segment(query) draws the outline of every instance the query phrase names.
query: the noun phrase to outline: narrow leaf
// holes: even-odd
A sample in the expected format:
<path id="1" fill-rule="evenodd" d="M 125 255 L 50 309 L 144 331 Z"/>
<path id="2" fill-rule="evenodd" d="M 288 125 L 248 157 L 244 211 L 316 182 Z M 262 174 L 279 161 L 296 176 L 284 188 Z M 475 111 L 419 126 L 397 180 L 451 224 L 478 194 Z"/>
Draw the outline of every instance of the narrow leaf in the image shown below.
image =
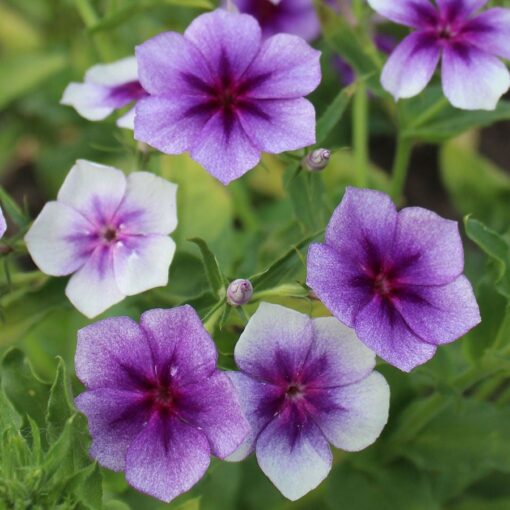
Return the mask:
<path id="1" fill-rule="evenodd" d="M 211 289 L 214 295 L 218 298 L 225 294 L 225 278 L 222 273 L 218 262 L 215 256 L 209 248 L 206 242 L 199 238 L 193 238 L 188 240 L 198 246 L 200 250 L 206 275 Z"/>

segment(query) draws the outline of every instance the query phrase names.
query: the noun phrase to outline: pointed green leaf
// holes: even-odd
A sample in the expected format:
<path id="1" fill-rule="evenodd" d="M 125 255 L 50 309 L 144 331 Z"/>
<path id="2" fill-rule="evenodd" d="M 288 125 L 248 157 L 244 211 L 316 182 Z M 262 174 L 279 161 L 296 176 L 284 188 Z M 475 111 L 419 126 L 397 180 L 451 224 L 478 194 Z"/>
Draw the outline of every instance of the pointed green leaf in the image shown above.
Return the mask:
<path id="1" fill-rule="evenodd" d="M 4 392 L 0 388 L 0 433 L 3 433 L 5 430 L 10 429 L 19 430 L 22 424 L 22 419 L 11 403 L 6 396 Z"/>
<path id="2" fill-rule="evenodd" d="M 219 298 L 224 296 L 225 292 L 226 280 L 221 270 L 217 259 L 203 239 L 197 238 L 193 238 L 188 240 L 194 243 L 199 247 L 202 257 L 205 272 L 211 289 L 214 295 Z"/>

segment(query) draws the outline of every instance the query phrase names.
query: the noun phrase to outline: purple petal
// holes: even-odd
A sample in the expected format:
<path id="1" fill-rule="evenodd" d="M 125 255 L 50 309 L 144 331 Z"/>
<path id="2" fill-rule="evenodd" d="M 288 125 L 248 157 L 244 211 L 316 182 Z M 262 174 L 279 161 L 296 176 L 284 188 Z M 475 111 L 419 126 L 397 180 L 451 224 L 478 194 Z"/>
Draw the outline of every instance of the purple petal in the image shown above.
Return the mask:
<path id="1" fill-rule="evenodd" d="M 152 379 L 154 375 L 151 368 L 154 364 L 149 344 L 145 334 L 141 327 L 134 321 L 127 317 L 114 317 L 97 322 L 78 331 L 78 339 L 75 357 L 76 375 L 88 389 L 98 389 L 107 388 L 134 391 L 144 387 L 146 382 Z"/>
<path id="2" fill-rule="evenodd" d="M 7 227 L 6 221 L 1 208 L 0 209 L 0 239 L 5 234 Z"/>
<path id="3" fill-rule="evenodd" d="M 423 91 L 432 78 L 440 57 L 440 47 L 432 34 L 425 32 L 415 32 L 406 37 L 395 49 L 386 63 L 381 76 L 381 82 L 384 88 L 394 96 L 395 100 L 412 97 Z"/>
<path id="4" fill-rule="evenodd" d="M 54 276 L 61 276 L 73 273 L 85 264 L 89 255 L 88 248 L 87 236 L 93 227 L 83 216 L 74 209 L 62 203 L 56 202 L 48 202 L 34 222 L 25 237 L 27 248 L 33 260 L 40 270 L 47 274 Z M 3 233 L 0 224 L 0 238 Z"/>
<path id="5" fill-rule="evenodd" d="M 437 347 L 427 343 L 413 333 L 396 309 L 390 304 L 376 296 L 356 317 L 355 329 L 360 339 L 370 348 L 384 360 L 402 370 L 408 372 L 418 365 L 422 364 L 431 359 Z"/>
<path id="6" fill-rule="evenodd" d="M 451 22 L 468 18 L 472 13 L 481 8 L 489 1 L 487 0 L 437 0 L 441 15 Z"/>
<path id="7" fill-rule="evenodd" d="M 381 15 L 397 23 L 416 28 L 420 28 L 426 26 L 432 22 L 437 18 L 437 12 L 429 0 L 368 0 L 369 5 L 377 12 Z"/>
<path id="8" fill-rule="evenodd" d="M 315 143 L 315 110 L 312 104 L 304 98 L 285 100 L 258 100 L 255 109 L 250 108 L 239 110 L 239 117 L 240 123 L 254 145 L 263 152 L 278 153 L 302 148 Z"/>
<path id="9" fill-rule="evenodd" d="M 510 73 L 504 64 L 497 58 L 473 46 L 457 44 L 445 46 L 442 65 L 442 80 L 444 93 L 454 107 L 469 110 L 494 110 L 500 98 L 510 87 Z"/>
<path id="10" fill-rule="evenodd" d="M 222 9 L 218 9 L 212 12 L 200 15 L 192 22 L 185 32 L 185 38 L 192 42 L 200 51 L 207 61 L 209 66 L 218 77 L 227 75 L 234 79 L 242 76 L 258 52 L 261 44 L 261 32 L 259 24 L 252 16 L 228 12 Z"/>
<path id="11" fill-rule="evenodd" d="M 353 327 L 357 313 L 372 299 L 372 292 L 364 286 L 357 284 L 359 277 L 359 270 L 350 260 L 343 257 L 333 248 L 324 244 L 312 244 L 309 249 L 307 259 L 307 284 L 315 293 L 332 314 L 349 327 Z"/>
<path id="12" fill-rule="evenodd" d="M 89 318 L 93 318 L 124 299 L 125 295 L 119 288 L 115 277 L 112 250 L 107 246 L 101 245 L 95 249 L 87 261 L 71 278 L 66 288 L 66 295 L 77 309 L 82 313 Z"/>
<path id="13" fill-rule="evenodd" d="M 268 382 L 278 382 L 286 375 L 290 376 L 298 371 L 305 361 L 313 340 L 313 329 L 312 322 L 308 316 L 282 306 L 262 302 L 251 318 L 235 347 L 235 359 L 238 366 L 242 371 L 256 378 Z"/>
<path id="14" fill-rule="evenodd" d="M 137 294 L 153 288 L 164 287 L 168 284 L 169 270 L 176 248 L 174 241 L 170 237 L 159 235 L 146 235 L 144 236 L 132 236 L 117 244 L 115 248 L 113 262 L 116 283 L 121 292 L 128 296 Z"/>
<path id="15" fill-rule="evenodd" d="M 467 42 L 490 54 L 504 58 L 510 59 L 510 46 L 508 43 L 510 40 L 510 9 L 494 8 L 486 11 L 471 19 L 462 29 L 462 37 Z"/>
<path id="16" fill-rule="evenodd" d="M 448 285 L 438 286 L 413 286 L 406 288 L 405 292 L 395 300 L 395 306 L 414 333 L 429 343 L 438 345 L 452 342 L 466 333 L 480 322 L 480 312 L 470 283 L 463 275 Z"/>
<path id="17" fill-rule="evenodd" d="M 102 388 L 91 391 L 87 391 L 78 396 L 75 401 L 77 408 L 87 416 L 89 430 L 93 440 L 89 454 L 103 466 L 116 471 L 125 470 L 125 458 L 128 447 L 140 433 L 149 417 L 149 411 L 144 403 L 142 394 L 135 392 Z"/>
<path id="18" fill-rule="evenodd" d="M 452 282 L 462 273 L 464 265 L 464 258 L 462 242 L 459 232 L 457 222 L 444 219 L 431 211 L 416 207 L 402 209 L 398 216 L 396 236 L 393 248 L 395 265 L 398 269 L 398 280 L 403 283 L 422 285 L 441 285 Z"/>
<path id="19" fill-rule="evenodd" d="M 219 458 L 223 459 L 230 455 L 239 447 L 250 431 L 250 427 L 243 414 L 234 386 L 226 374 L 217 371 L 208 379 L 195 384 L 186 385 L 179 390 L 179 414 L 184 421 L 202 431 L 209 441 L 212 453 Z"/>
<path id="20" fill-rule="evenodd" d="M 220 112 L 216 114 L 208 121 L 190 149 L 190 156 L 199 163 L 212 175 L 225 185 L 238 178 L 257 165 L 260 160 L 260 150 L 256 148 L 236 118 L 231 118 Z"/>
<path id="21" fill-rule="evenodd" d="M 197 95 L 196 91 L 189 86 L 192 79 L 209 82 L 211 78 L 206 62 L 199 50 L 182 35 L 174 32 L 165 32 L 154 37 L 136 47 L 136 54 L 139 67 L 139 78 L 143 86 L 150 94 L 158 96 L 175 97 L 176 93 L 188 95 Z"/>
<path id="22" fill-rule="evenodd" d="M 154 414 L 143 430 L 129 448 L 126 457 L 126 479 L 136 489 L 168 503 L 180 494 L 188 490 L 202 478 L 209 465 L 210 459 L 209 445 L 203 433 L 172 416 L 159 418 L 158 414 Z"/>
<path id="23" fill-rule="evenodd" d="M 314 416 L 315 421 L 326 437 L 335 447 L 348 451 L 359 451 L 374 443 L 382 431 L 388 420 L 390 393 L 389 387 L 384 377 L 377 373 L 373 373 L 364 379 L 351 385 L 324 390 L 328 393 L 325 401 L 329 404 L 321 410 L 320 405 L 320 400 L 317 404 L 318 412 Z"/>
<path id="24" fill-rule="evenodd" d="M 248 69 L 244 82 L 247 91 L 247 95 L 251 98 L 280 99 L 286 98 L 288 99 L 297 98 L 307 95 L 317 88 L 321 80 L 320 52 L 314 49 L 299 37 L 286 34 L 278 34 L 264 42 L 257 56 Z"/>
<path id="25" fill-rule="evenodd" d="M 311 419 L 301 423 L 290 412 L 278 415 L 262 432 L 257 440 L 256 449 L 257 460 L 262 470 L 285 497 L 293 501 L 298 499 L 318 486 L 326 477 L 331 469 L 332 463 L 332 455 L 327 440 Z"/>
<path id="26" fill-rule="evenodd" d="M 210 336 L 203 326 L 196 312 L 192 307 L 187 305 L 170 309 L 157 309 L 148 311 L 141 315 L 140 323 L 147 335 L 151 345 L 158 372 L 162 377 L 172 378 L 179 387 L 185 384 L 198 382 L 208 378 L 214 373 L 216 367 L 217 355 L 216 347 Z"/>

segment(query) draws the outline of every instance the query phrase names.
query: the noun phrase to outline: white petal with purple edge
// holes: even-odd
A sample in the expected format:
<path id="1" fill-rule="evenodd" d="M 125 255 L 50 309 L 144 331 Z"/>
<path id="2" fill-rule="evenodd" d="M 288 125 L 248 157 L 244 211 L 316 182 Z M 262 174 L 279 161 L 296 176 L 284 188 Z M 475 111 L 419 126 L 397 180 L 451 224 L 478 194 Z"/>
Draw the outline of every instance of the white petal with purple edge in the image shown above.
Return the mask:
<path id="1" fill-rule="evenodd" d="M 119 241 L 114 249 L 113 261 L 116 283 L 121 292 L 128 296 L 137 294 L 153 288 L 167 286 L 169 277 L 169 268 L 175 252 L 175 243 L 171 238 L 161 235 L 150 235 L 146 236 L 134 236 L 124 241 Z"/>
<path id="2" fill-rule="evenodd" d="M 5 234 L 7 227 L 6 221 L 1 208 L 0 209 L 0 239 Z"/>
<path id="3" fill-rule="evenodd" d="M 99 64 L 92 67 L 85 73 L 85 81 L 97 84 L 109 86 L 114 86 L 131 82 L 138 81 L 138 70 L 136 58 L 135 56 L 130 56 L 114 62 L 105 64 Z"/>
<path id="4" fill-rule="evenodd" d="M 423 91 L 432 78 L 440 57 L 440 48 L 431 35 L 425 33 L 416 32 L 409 35 L 401 42 L 393 52 L 386 63 L 381 76 L 381 82 L 384 88 L 394 96 L 395 100 L 413 97 Z"/>
<path id="5" fill-rule="evenodd" d="M 335 404 L 326 410 L 314 416 L 315 421 L 326 437 L 334 446 L 343 450 L 353 452 L 362 450 L 374 443 L 381 433 L 388 420 L 390 395 L 389 385 L 380 373 L 374 372 L 364 379 L 351 385 L 327 389 L 328 400 Z"/>
<path id="6" fill-rule="evenodd" d="M 114 108 L 108 100 L 110 93 L 110 89 L 104 86 L 91 83 L 70 83 L 66 88 L 60 101 L 61 104 L 74 107 L 77 112 L 83 117 L 88 120 L 93 121 L 103 120 L 113 112 Z"/>
<path id="7" fill-rule="evenodd" d="M 442 67 L 442 81 L 444 93 L 453 106 L 467 110 L 494 110 L 500 98 L 510 87 L 510 74 L 507 68 L 498 58 L 478 49 L 473 46 L 464 45 L 450 46 L 444 48 Z"/>
<path id="8" fill-rule="evenodd" d="M 47 274 L 54 276 L 63 276 L 73 273 L 85 264 L 91 254 L 87 237 L 93 226 L 79 213 L 73 208 L 58 202 L 49 202 L 44 207 L 32 225 L 25 237 L 27 248 L 33 260 L 40 270 Z"/>
<path id="9" fill-rule="evenodd" d="M 70 279 L 66 289 L 66 294 L 74 306 L 82 313 L 89 318 L 93 318 L 105 311 L 112 306 L 123 300 L 126 296 L 119 288 L 115 277 L 112 254 L 108 248 L 98 247 L 83 266 Z"/>
<path id="10" fill-rule="evenodd" d="M 435 16 L 436 10 L 429 0 L 368 0 L 369 5 L 378 13 L 394 22 L 416 28 L 418 28 L 426 24 L 426 22 Z"/>

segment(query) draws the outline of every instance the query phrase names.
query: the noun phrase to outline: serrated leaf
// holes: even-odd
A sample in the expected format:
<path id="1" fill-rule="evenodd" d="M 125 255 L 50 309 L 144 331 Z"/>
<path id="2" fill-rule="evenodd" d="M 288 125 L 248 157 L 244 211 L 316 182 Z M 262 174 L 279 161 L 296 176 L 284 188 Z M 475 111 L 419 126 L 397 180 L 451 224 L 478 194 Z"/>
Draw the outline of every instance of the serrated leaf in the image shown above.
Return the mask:
<path id="1" fill-rule="evenodd" d="M 217 298 L 221 298 L 225 293 L 225 286 L 226 280 L 221 270 L 216 257 L 212 252 L 205 241 L 199 238 L 193 238 L 188 240 L 197 245 L 200 250 L 206 276 L 212 292 Z"/>

